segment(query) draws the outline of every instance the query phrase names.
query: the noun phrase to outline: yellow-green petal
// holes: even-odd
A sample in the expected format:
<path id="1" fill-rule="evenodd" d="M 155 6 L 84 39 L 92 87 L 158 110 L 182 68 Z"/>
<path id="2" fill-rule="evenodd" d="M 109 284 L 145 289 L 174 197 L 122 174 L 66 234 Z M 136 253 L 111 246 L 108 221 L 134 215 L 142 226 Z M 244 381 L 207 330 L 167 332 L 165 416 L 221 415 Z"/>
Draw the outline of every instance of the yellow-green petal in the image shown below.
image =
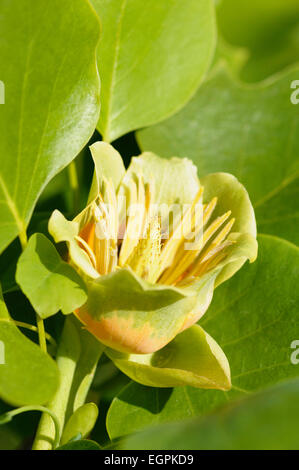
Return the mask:
<path id="1" fill-rule="evenodd" d="M 145 152 L 137 157 L 133 157 L 125 176 L 122 181 L 121 186 L 127 186 L 133 175 L 143 175 L 145 183 L 150 183 L 155 185 L 156 204 L 166 204 L 170 206 L 173 204 L 191 204 L 193 201 L 199 189 L 199 181 L 197 175 L 197 169 L 190 159 L 174 157 L 168 160 L 149 152 Z"/>
<path id="2" fill-rule="evenodd" d="M 255 261 L 257 256 L 256 225 L 254 210 L 249 197 L 248 193 L 243 185 L 232 175 L 228 173 L 214 173 L 206 176 L 200 179 L 200 183 L 204 186 L 204 202 L 210 201 L 213 197 L 217 196 L 217 203 L 212 220 L 222 214 L 230 210 L 232 218 L 235 218 L 234 228 L 234 232 L 229 235 L 228 239 L 237 241 L 230 247 L 227 257 L 221 265 L 223 269 L 220 272 L 216 281 L 216 286 L 233 276 L 236 271 L 240 269 L 247 259 L 251 262 Z"/>
<path id="3" fill-rule="evenodd" d="M 119 369 L 135 381 L 147 386 L 162 387 L 172 387 L 189 385 L 195 387 L 209 389 L 229 390 L 231 386 L 230 369 L 226 356 L 214 339 L 210 336 L 198 325 L 194 326 L 181 333 L 171 342 L 161 350 L 152 354 L 140 355 L 126 355 L 110 350 L 106 350 L 106 353 Z"/>
<path id="4" fill-rule="evenodd" d="M 105 142 L 100 141 L 93 144 L 90 148 L 95 167 L 94 175 L 92 185 L 90 192 L 88 201 L 90 202 L 96 198 L 100 191 L 103 178 L 110 179 L 112 180 L 115 190 L 117 190 L 119 184 L 125 173 L 125 169 L 122 158 L 117 150 L 109 144 Z"/>
<path id="5" fill-rule="evenodd" d="M 185 326 L 192 316 L 192 325 L 206 310 L 212 297 L 216 274 L 212 273 L 191 287 L 179 289 L 171 286 L 153 285 L 145 281 L 138 276 L 129 268 L 124 268 L 87 283 L 88 291 L 88 301 L 75 313 L 87 329 L 104 344 L 109 347 L 122 352 L 142 354 L 151 353 L 160 349 L 170 342 Z"/>

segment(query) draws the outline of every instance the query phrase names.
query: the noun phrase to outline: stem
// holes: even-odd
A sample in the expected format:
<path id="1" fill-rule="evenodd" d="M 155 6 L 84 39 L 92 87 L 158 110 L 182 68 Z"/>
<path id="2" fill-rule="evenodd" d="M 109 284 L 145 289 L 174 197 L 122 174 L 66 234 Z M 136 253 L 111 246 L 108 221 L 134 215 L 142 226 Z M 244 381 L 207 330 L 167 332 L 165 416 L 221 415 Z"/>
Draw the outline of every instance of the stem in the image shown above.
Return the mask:
<path id="1" fill-rule="evenodd" d="M 43 413 L 47 414 L 52 420 L 54 426 L 55 432 L 55 434 L 53 442 L 53 448 L 55 449 L 58 445 L 59 444 L 60 432 L 59 423 L 56 416 L 55 415 L 52 411 L 45 407 L 36 405 L 37 406 L 25 406 L 8 412 L 1 416 L 0 417 L 0 424 L 4 424 L 7 422 L 11 421 L 13 417 L 18 415 L 24 412 L 33 411 L 40 411 Z"/>
<path id="2" fill-rule="evenodd" d="M 78 362 L 70 394 L 67 412 L 67 417 L 70 417 L 75 410 L 84 404 L 94 376 L 98 362 L 104 350 L 104 346 L 86 330 L 82 328 L 82 326 L 76 318 L 73 318 L 73 323 L 76 327 L 80 338 L 81 348 L 81 355 Z"/>
<path id="3" fill-rule="evenodd" d="M 19 238 L 22 249 L 24 251 L 25 247 L 26 248 L 28 240 L 27 237 L 26 229 L 22 230 L 19 234 Z"/>
<path id="4" fill-rule="evenodd" d="M 80 406 L 85 402 L 86 396 L 91 384 L 97 363 L 103 348 L 99 342 L 97 342 L 97 348 L 93 347 L 88 355 L 88 347 L 86 348 L 88 342 L 94 346 L 93 339 L 89 333 L 83 330 L 78 321 L 71 317 L 67 317 L 65 323 L 58 349 L 56 359 L 60 375 L 60 385 L 52 401 L 48 404 L 48 408 L 57 416 L 61 432 L 68 417 Z M 53 444 L 55 432 L 53 423 L 47 414 L 43 414 L 39 424 L 36 437 L 33 446 L 33 450 L 49 450 L 53 448 Z M 86 340 L 82 339 L 82 334 L 86 335 Z"/>
<path id="5" fill-rule="evenodd" d="M 69 318 L 66 318 L 59 346 L 58 348 L 56 361 L 60 374 L 60 385 L 55 395 L 52 400 L 47 406 L 57 417 L 60 427 L 61 433 L 63 428 L 65 419 L 65 413 L 67 408 L 68 400 L 77 362 L 80 355 L 80 344 L 75 330 Z M 51 450 L 53 447 L 53 443 L 55 432 L 53 423 L 47 414 L 43 414 L 39 424 L 36 437 L 33 446 L 33 450 Z"/>
<path id="6" fill-rule="evenodd" d="M 0 322 L 4 322 L 2 321 L 8 322 L 12 322 L 18 327 L 27 329 L 31 331 L 38 332 L 38 330 L 36 326 L 29 324 L 28 324 L 24 322 L 18 321 L 11 319 L 4 319 L 0 318 Z M 57 346 L 56 342 L 52 336 L 50 334 L 46 333 L 45 334 L 46 340 L 48 340 L 50 344 L 56 348 Z"/>
<path id="7" fill-rule="evenodd" d="M 68 168 L 68 172 L 70 185 L 72 189 L 73 205 L 73 212 L 76 213 L 79 211 L 79 185 L 76 164 L 74 160 L 69 164 Z"/>
<path id="8" fill-rule="evenodd" d="M 41 350 L 47 353 L 46 338 L 44 326 L 44 322 L 43 321 L 38 314 L 36 314 L 37 328 L 39 340 L 39 345 L 40 343 Z"/>

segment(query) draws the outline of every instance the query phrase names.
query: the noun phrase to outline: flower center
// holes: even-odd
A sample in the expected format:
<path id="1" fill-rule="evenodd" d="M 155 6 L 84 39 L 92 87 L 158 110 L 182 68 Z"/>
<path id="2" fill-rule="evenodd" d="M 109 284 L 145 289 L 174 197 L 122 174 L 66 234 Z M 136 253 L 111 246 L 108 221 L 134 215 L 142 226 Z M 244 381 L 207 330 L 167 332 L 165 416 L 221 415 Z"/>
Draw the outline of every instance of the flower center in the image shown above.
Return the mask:
<path id="1" fill-rule="evenodd" d="M 202 199 L 204 188 L 200 188 L 191 205 L 186 207 L 174 204 L 170 207 L 161 209 L 155 202 L 154 189 L 153 184 L 145 184 L 142 176 L 138 175 L 135 179 L 131 179 L 125 193 L 122 197 L 116 195 L 112 182 L 104 179 L 98 199 L 90 205 L 91 218 L 83 227 L 77 240 L 81 248 L 86 252 L 99 275 L 104 275 L 118 268 L 129 266 L 142 278 L 152 283 L 158 283 L 170 285 L 181 285 L 201 276 L 217 266 L 227 256 L 227 248 L 235 242 L 228 237 L 235 220 L 229 211 L 210 222 L 217 203 L 217 198 L 213 198 L 209 203 L 203 204 Z"/>

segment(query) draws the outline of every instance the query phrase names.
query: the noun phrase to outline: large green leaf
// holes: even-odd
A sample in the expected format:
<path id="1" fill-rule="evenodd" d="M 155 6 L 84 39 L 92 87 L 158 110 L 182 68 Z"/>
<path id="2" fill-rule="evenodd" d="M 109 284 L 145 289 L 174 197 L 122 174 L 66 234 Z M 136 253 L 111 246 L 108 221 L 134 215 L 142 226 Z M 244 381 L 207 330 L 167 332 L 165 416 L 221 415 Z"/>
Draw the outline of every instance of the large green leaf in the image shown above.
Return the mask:
<path id="1" fill-rule="evenodd" d="M 15 325 L 9 315 L 0 292 L 0 346 L 4 353 L 4 361 L 0 363 L 0 397 L 5 401 L 15 406 L 26 405 L 33 405 L 42 404 L 48 402 L 54 394 L 58 384 L 58 370 L 55 362 L 36 345 L 23 335 Z"/>
<path id="2" fill-rule="evenodd" d="M 41 318 L 46 318 L 55 314 L 60 310 L 65 314 L 70 314 L 77 308 L 84 304 L 87 298 L 87 292 L 83 281 L 74 269 L 70 265 L 63 261 L 52 243 L 44 235 L 36 233 L 31 237 L 26 248 L 20 257 L 18 262 L 16 274 L 16 280 L 24 293 L 27 296 L 34 308 Z"/>
<path id="3" fill-rule="evenodd" d="M 185 104 L 198 87 L 211 61 L 215 43 L 215 30 L 214 7 L 212 0 L 190 0 L 186 3 L 179 0 L 165 0 L 161 2 L 150 0 L 143 2 L 139 0 L 91 0 L 102 22 L 102 37 L 98 51 L 98 61 L 102 82 L 102 110 L 98 128 L 106 141 L 112 141 L 131 130 L 154 123 L 170 115 Z"/>
<path id="4" fill-rule="evenodd" d="M 298 430 L 299 409 L 298 405 L 299 379 L 288 383 L 279 385 L 252 396 L 220 411 L 201 419 L 186 420 L 179 423 L 174 423 L 157 426 L 129 438 L 117 447 L 122 449 L 171 450 L 175 449 L 186 450 L 195 450 L 199 449 L 214 450 L 222 449 L 229 450 L 242 450 L 251 449 L 262 450 L 299 449 L 298 436 Z"/>
<path id="5" fill-rule="evenodd" d="M 86 0 L 50 0 L 1 0 L 0 28 L 1 32 L 0 51 L 0 76 L 5 85 L 6 100 L 0 109 L 0 147 L 1 163 L 0 174 L 1 226 L 0 252 L 20 233 L 25 230 L 38 197 L 50 179 L 67 165 L 78 153 L 93 133 L 99 115 L 99 82 L 95 58 L 95 51 L 99 36 L 99 27 L 97 18 Z"/>
<path id="6" fill-rule="evenodd" d="M 249 49 L 249 55 L 248 60 L 243 69 L 241 75 L 243 79 L 251 81 L 258 81 L 280 70 L 288 65 L 298 61 L 299 53 L 299 4 L 297 0 L 252 0 L 242 2 L 242 8 L 239 0 L 225 0 L 220 3 L 217 18 L 220 32 L 228 42 L 236 46 L 245 47 Z"/>
<path id="7" fill-rule="evenodd" d="M 299 376 L 299 369 L 291 363 L 290 357 L 292 353 L 291 342 L 299 336 L 299 311 L 298 274 L 299 250 L 288 242 L 269 236 L 259 236 L 259 255 L 256 262 L 244 268 L 231 279 L 216 290 L 213 301 L 206 315 L 200 322 L 204 327 L 217 341 L 223 349 L 228 359 L 231 369 L 233 386 L 230 392 L 196 390 L 190 387 L 176 388 L 172 392 L 144 387 L 134 384 L 129 385 L 112 403 L 108 416 L 108 429 L 113 438 L 139 429 L 149 424 L 199 415 L 225 403 L 240 395 L 250 393 L 284 379 Z"/>
<path id="8" fill-rule="evenodd" d="M 244 86 L 231 79 L 222 68 L 206 82 L 188 105 L 179 113 L 165 122 L 140 132 L 137 137 L 143 150 L 150 149 L 168 158 L 174 155 L 191 158 L 197 165 L 200 178 L 206 174 L 221 171 L 232 173 L 243 183 L 248 191 L 256 213 L 258 228 L 264 232 L 288 238 L 291 242 L 299 242 L 298 232 L 295 228 L 299 217 L 298 206 L 296 199 L 298 185 L 299 163 L 298 164 L 299 140 L 295 138 L 299 131 L 299 118 L 298 107 L 290 102 L 292 80 L 298 79 L 299 67 L 272 81 L 255 86 Z"/>

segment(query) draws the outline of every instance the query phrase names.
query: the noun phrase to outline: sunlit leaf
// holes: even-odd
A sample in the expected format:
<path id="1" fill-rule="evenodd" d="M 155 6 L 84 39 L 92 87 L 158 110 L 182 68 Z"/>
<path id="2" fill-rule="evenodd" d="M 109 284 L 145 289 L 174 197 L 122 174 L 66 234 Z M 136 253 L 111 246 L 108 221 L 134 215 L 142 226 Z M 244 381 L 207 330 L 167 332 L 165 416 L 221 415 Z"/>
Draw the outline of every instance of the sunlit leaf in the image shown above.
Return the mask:
<path id="1" fill-rule="evenodd" d="M 106 141 L 112 141 L 131 130 L 157 122 L 173 113 L 185 104 L 198 87 L 211 61 L 215 45 L 215 30 L 214 7 L 212 0 L 190 0 L 186 3 L 179 0 L 165 0 L 161 2 L 150 0 L 143 2 L 139 0 L 92 0 L 93 5 L 98 13 L 102 24 L 102 36 L 98 53 L 98 61 L 102 84 L 102 109 L 98 128 Z"/>
<path id="2" fill-rule="evenodd" d="M 0 340 L 1 352 L 0 375 L 0 397 L 5 401 L 15 406 L 26 405 L 34 405 L 46 403 L 51 399 L 58 385 L 58 370 L 55 362 L 36 345 L 23 335 L 15 325 L 9 315 L 1 294 L 0 301 Z"/>
<path id="3" fill-rule="evenodd" d="M 0 221 L 1 234 L 0 239 L 0 252 L 18 235 L 25 230 L 39 195 L 50 179 L 67 165 L 78 153 L 93 133 L 99 115 L 99 82 L 95 60 L 95 51 L 99 36 L 99 28 L 98 21 L 88 2 L 81 0 L 50 0 L 2 0 L 0 20 L 1 39 L 0 46 L 0 77 L 5 86 L 5 104 L 0 107 L 0 152 L 1 156 L 0 183 L 1 216 Z"/>

